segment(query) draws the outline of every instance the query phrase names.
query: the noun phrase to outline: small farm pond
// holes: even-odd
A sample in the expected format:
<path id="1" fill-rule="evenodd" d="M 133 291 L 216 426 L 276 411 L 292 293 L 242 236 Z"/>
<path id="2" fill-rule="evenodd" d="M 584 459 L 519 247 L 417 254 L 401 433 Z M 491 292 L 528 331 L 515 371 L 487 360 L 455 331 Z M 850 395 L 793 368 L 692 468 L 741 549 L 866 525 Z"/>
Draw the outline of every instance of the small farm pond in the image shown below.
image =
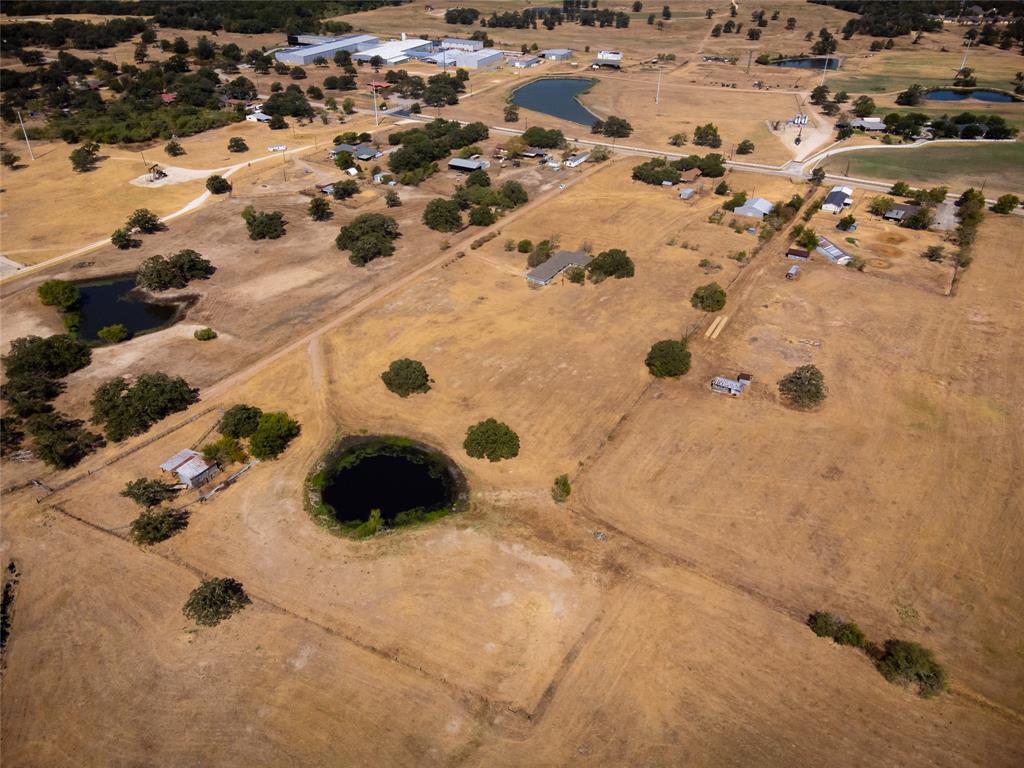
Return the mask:
<path id="1" fill-rule="evenodd" d="M 968 90 L 964 91 L 945 89 L 930 90 L 926 95 L 926 99 L 933 101 L 961 101 L 971 99 L 985 102 L 1000 103 L 1010 103 L 1014 101 L 1013 97 L 1006 93 L 982 89 Z"/>
<path id="2" fill-rule="evenodd" d="M 179 319 L 184 302 L 152 302 L 133 292 L 136 287 L 134 276 L 77 283 L 80 295 L 78 335 L 85 341 L 99 341 L 98 331 L 107 326 L 118 324 L 123 324 L 132 336 L 159 329 L 172 324 Z"/>
<path id="3" fill-rule="evenodd" d="M 511 98 L 512 103 L 521 107 L 586 126 L 591 126 L 599 118 L 583 106 L 578 99 L 578 95 L 592 86 L 596 81 L 591 79 L 579 78 L 546 78 L 533 81 L 513 91 Z"/>
<path id="4" fill-rule="evenodd" d="M 814 58 L 786 59 L 770 63 L 774 66 L 789 68 L 816 69 L 821 70 L 825 69 L 832 70 L 838 70 L 841 63 L 839 59 L 834 57 L 816 57 Z"/>
<path id="5" fill-rule="evenodd" d="M 381 523 L 394 527 L 436 519 L 457 510 L 465 501 L 467 492 L 464 478 L 456 465 L 443 453 L 405 439 L 389 437 L 343 439 L 321 462 L 321 469 L 310 477 L 309 488 L 312 493 L 319 492 L 319 503 L 315 505 L 314 515 L 323 526 L 353 535 L 372 535 L 377 529 L 368 530 L 366 524 L 374 510 L 379 510 Z"/>

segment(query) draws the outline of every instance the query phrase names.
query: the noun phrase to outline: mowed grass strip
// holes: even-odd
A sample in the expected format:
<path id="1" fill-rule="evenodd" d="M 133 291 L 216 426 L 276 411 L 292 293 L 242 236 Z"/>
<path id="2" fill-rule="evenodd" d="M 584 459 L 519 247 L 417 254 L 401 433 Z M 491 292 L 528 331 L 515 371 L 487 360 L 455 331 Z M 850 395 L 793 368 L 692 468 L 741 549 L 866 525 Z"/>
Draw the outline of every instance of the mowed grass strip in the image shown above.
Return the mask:
<path id="1" fill-rule="evenodd" d="M 986 194 L 1020 190 L 1024 185 L 1024 142 L 1008 142 L 999 144 L 928 146 L 910 149 L 882 149 L 842 154 L 830 159 L 826 165 L 827 171 L 863 178 L 900 179 L 912 184 L 946 184 L 952 189 L 985 183 Z"/>

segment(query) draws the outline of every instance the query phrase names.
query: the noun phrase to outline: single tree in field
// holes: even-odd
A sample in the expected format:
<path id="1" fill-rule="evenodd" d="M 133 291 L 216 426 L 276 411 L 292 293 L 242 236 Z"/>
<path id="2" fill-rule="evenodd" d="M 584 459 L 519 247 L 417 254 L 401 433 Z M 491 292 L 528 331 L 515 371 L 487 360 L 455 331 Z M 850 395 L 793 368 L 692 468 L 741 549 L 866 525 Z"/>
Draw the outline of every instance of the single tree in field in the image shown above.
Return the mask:
<path id="1" fill-rule="evenodd" d="M 689 371 L 691 362 L 691 354 L 687 348 L 685 341 L 671 339 L 659 341 L 653 344 L 646 358 L 645 363 L 651 374 L 658 378 L 677 377 L 685 374 Z"/>
<path id="2" fill-rule="evenodd" d="M 490 418 L 469 428 L 464 443 L 464 448 L 469 456 L 476 458 L 486 458 L 492 462 L 513 458 L 519 454 L 520 444 L 518 436 L 508 425 Z"/>
<path id="3" fill-rule="evenodd" d="M 430 381 L 427 371 L 420 361 L 407 358 L 403 358 L 394 361 L 390 364 L 388 369 L 381 374 L 381 379 L 389 390 L 404 398 L 414 393 L 424 393 L 430 390 Z"/>
<path id="4" fill-rule="evenodd" d="M 823 374 L 815 365 L 805 365 L 797 368 L 780 380 L 778 384 L 780 392 L 785 402 L 792 407 L 802 409 L 812 408 L 822 403 L 827 396 L 827 388 Z"/>
<path id="5" fill-rule="evenodd" d="M 139 478 L 126 484 L 120 495 L 130 499 L 137 504 L 147 509 L 157 506 L 166 501 L 172 500 L 177 496 L 178 492 L 173 485 L 157 480 L 153 480 L 146 478 Z"/>
<path id="6" fill-rule="evenodd" d="M 93 142 L 88 142 L 70 152 L 69 159 L 74 170 L 79 173 L 93 170 L 98 162 L 100 145 Z"/>
<path id="7" fill-rule="evenodd" d="M 213 578 L 204 581 L 191 593 L 183 608 L 184 615 L 198 624 L 205 626 L 215 626 L 252 602 L 244 590 L 242 584 L 232 578 Z"/>
<path id="8" fill-rule="evenodd" d="M 724 308 L 726 301 L 726 292 L 718 283 L 714 282 L 698 287 L 694 292 L 691 299 L 691 305 L 707 312 L 716 312 Z"/>
<path id="9" fill-rule="evenodd" d="M 311 200 L 308 208 L 308 212 L 311 219 L 315 221 L 325 221 L 330 219 L 332 215 L 329 202 L 325 198 L 317 197 Z"/>

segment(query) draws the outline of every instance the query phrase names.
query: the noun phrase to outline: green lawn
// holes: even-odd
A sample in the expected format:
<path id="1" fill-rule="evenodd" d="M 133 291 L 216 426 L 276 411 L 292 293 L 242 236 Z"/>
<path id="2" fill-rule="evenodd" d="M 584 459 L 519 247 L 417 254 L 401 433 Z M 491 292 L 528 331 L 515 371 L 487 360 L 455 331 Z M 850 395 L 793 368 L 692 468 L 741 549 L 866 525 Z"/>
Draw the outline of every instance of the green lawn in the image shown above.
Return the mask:
<path id="1" fill-rule="evenodd" d="M 827 171 L 856 177 L 888 180 L 899 179 L 914 185 L 945 185 L 955 189 L 984 185 L 987 197 L 996 193 L 1013 192 L 1020 193 L 1024 188 L 1024 143 L 1018 142 L 1000 144 L 956 145 L 947 146 L 937 145 L 911 149 L 888 150 L 884 149 L 847 153 L 831 158 L 825 165 Z"/>

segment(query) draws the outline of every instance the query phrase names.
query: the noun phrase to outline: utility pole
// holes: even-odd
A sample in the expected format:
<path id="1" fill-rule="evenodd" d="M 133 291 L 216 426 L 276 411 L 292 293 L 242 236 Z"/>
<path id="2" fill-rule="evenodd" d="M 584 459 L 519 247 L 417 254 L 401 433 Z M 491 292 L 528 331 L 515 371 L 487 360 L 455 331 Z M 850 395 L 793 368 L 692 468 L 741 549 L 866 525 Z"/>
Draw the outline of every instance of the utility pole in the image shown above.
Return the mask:
<path id="1" fill-rule="evenodd" d="M 28 150 L 30 157 L 30 159 L 35 160 L 34 155 L 31 146 L 21 115 L 20 111 L 17 112 L 19 121 Z"/>

